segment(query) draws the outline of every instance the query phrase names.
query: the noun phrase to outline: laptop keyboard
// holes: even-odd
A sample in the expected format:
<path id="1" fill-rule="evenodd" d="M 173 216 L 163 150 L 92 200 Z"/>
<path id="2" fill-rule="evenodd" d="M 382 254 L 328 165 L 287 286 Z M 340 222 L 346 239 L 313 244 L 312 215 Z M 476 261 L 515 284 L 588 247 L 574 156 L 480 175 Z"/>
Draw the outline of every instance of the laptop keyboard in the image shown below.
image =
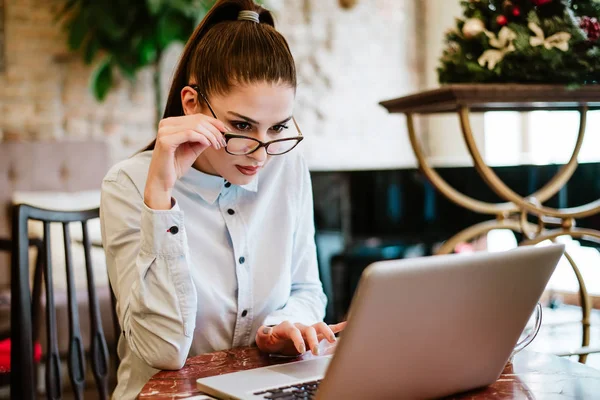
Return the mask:
<path id="1" fill-rule="evenodd" d="M 254 395 L 262 395 L 264 399 L 290 400 L 295 399 L 314 399 L 321 380 L 317 380 L 313 381 L 305 382 L 298 384 L 271 389 L 254 393 Z"/>

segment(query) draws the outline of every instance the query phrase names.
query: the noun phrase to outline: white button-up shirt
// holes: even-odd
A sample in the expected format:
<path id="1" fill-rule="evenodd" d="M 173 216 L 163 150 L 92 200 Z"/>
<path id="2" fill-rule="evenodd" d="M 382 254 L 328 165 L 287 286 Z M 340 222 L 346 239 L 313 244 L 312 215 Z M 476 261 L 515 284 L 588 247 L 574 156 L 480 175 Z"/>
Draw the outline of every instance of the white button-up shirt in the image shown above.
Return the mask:
<path id="1" fill-rule="evenodd" d="M 143 203 L 143 194 L 152 152 L 143 152 L 116 165 L 105 177 L 102 188 L 101 221 L 109 277 L 117 298 L 117 311 L 122 330 L 118 349 L 121 363 L 118 373 L 118 385 L 114 395 L 115 399 L 133 399 L 157 369 L 179 369 L 188 356 L 251 344 L 260 325 L 274 325 L 287 320 L 310 325 L 323 320 L 326 302 L 319 276 L 315 249 L 312 193 L 309 171 L 299 151 L 272 158 L 251 184 L 240 187 L 193 169 L 177 182 L 173 191 L 175 206 L 169 211 L 153 211 Z"/>

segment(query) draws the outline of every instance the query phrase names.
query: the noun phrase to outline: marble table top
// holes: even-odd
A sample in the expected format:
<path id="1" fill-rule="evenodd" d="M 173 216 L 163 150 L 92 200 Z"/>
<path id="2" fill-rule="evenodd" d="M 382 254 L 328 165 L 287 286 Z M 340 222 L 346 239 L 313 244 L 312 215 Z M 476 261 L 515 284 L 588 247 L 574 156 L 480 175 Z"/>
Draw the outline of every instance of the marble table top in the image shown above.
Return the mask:
<path id="1" fill-rule="evenodd" d="M 600 398 L 600 371 L 582 364 L 552 355 L 523 351 L 515 356 L 513 362 L 507 365 L 498 381 L 486 388 L 450 397 L 450 399 L 589 399 Z M 259 352 L 257 348 L 239 348 L 189 358 L 183 368 L 178 371 L 165 371 L 157 373 L 145 386 L 137 398 L 144 400 L 184 399 L 203 394 L 196 387 L 196 379 L 237 371 L 278 364 L 315 357 L 309 353 L 301 358 L 289 359 L 273 358 Z"/>

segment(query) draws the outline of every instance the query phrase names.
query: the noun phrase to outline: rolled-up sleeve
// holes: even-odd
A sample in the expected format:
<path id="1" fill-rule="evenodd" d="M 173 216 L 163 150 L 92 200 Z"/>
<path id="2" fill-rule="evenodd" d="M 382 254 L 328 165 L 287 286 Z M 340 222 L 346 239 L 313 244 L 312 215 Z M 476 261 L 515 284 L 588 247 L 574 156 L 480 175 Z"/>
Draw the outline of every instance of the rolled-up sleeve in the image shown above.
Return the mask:
<path id="1" fill-rule="evenodd" d="M 184 364 L 190 348 L 194 330 L 197 301 L 196 291 L 190 273 L 189 254 L 183 213 L 175 201 L 171 210 L 157 211 L 147 207 L 139 190 L 125 173 L 121 172 L 106 177 L 102 186 L 101 219 L 103 242 L 107 258 L 107 266 L 110 280 L 117 299 L 117 310 L 124 337 L 132 351 L 151 367 L 159 369 L 180 369 Z"/>
<path id="2" fill-rule="evenodd" d="M 312 188 L 309 170 L 303 159 L 301 159 L 302 182 L 297 210 L 299 210 L 294 237 L 291 271 L 291 289 L 290 296 L 284 307 L 271 313 L 265 320 L 264 325 L 276 325 L 286 321 L 308 325 L 312 325 L 323 320 L 327 301 L 319 275 L 316 250 Z"/>

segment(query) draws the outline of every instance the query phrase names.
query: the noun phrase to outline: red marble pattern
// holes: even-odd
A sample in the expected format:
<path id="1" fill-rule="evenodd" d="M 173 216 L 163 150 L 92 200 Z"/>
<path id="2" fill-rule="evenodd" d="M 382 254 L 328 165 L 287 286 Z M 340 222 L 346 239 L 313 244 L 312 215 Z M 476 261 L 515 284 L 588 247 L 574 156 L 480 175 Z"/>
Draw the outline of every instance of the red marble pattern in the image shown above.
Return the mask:
<path id="1" fill-rule="evenodd" d="M 589 399 L 600 398 L 600 371 L 587 366 L 554 356 L 524 351 L 516 356 L 512 364 L 508 364 L 498 381 L 489 387 L 463 394 L 449 397 L 449 399 Z M 188 359 L 184 368 L 178 371 L 166 371 L 157 373 L 145 386 L 137 398 L 147 400 L 183 399 L 202 394 L 196 387 L 196 379 L 216 375 L 289 362 L 300 358 L 285 359 L 270 357 L 259 352 L 257 348 L 240 348 L 231 350 L 202 355 Z M 314 357 L 308 353 L 303 359 Z"/>

